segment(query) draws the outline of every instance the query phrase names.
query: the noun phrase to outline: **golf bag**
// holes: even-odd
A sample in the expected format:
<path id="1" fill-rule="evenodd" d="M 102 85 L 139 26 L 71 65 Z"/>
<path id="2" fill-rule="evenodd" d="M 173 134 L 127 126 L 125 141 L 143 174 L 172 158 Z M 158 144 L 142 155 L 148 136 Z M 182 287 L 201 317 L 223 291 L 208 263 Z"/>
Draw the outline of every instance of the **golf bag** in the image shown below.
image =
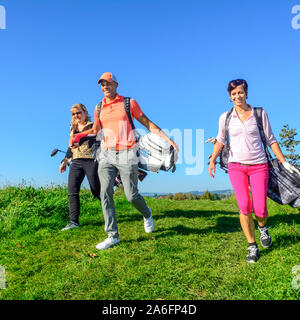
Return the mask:
<path id="1" fill-rule="evenodd" d="M 262 141 L 263 143 L 268 161 L 269 169 L 268 196 L 271 199 L 278 203 L 283 205 L 288 204 L 295 208 L 300 207 L 300 176 L 296 173 L 291 173 L 284 168 L 280 161 L 276 158 L 272 158 L 267 145 L 264 133 L 262 121 L 262 108 L 255 108 L 254 112 Z"/>
<path id="2" fill-rule="evenodd" d="M 175 164 L 176 160 L 176 154 L 173 147 L 166 141 L 157 135 L 150 132 L 146 135 L 141 137 L 138 142 L 140 156 L 139 157 L 139 167 L 145 170 L 156 172 L 160 170 L 167 171 L 173 168 L 172 171 L 173 172 L 177 169 Z"/>

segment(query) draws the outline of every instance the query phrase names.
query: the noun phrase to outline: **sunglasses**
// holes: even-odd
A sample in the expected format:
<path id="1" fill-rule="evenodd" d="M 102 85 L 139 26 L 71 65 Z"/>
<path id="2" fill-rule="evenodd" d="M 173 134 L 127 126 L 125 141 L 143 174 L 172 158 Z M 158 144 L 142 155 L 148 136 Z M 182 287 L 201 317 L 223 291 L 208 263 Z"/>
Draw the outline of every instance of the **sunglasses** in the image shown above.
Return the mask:
<path id="1" fill-rule="evenodd" d="M 72 116 L 78 115 L 82 114 L 82 111 L 78 112 L 72 113 Z"/>

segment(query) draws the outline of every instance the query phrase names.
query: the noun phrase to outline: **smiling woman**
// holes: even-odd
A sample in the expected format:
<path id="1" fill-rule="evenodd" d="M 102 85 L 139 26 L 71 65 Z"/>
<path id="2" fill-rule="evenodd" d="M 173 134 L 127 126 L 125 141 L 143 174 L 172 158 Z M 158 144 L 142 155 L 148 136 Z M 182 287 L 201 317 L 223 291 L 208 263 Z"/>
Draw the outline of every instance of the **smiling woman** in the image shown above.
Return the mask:
<path id="1" fill-rule="evenodd" d="M 219 131 L 209 166 L 208 170 L 210 176 L 214 178 L 216 160 L 226 142 L 227 131 L 225 123 L 228 125 L 228 131 L 230 138 L 229 148 L 228 171 L 230 180 L 236 196 L 239 208 L 240 222 L 244 233 L 249 245 L 246 261 L 252 263 L 256 262 L 259 257 L 258 249 L 255 238 L 255 227 L 252 215 L 252 211 L 254 211 L 259 228 L 261 245 L 265 248 L 271 247 L 272 239 L 268 232 L 266 224 L 268 215 L 267 204 L 267 197 L 269 173 L 268 164 L 253 108 L 247 103 L 248 93 L 248 85 L 246 81 L 242 79 L 237 79 L 229 82 L 228 87 L 228 92 L 234 105 L 230 113 L 230 118 L 227 118 L 227 112 L 223 113 L 219 120 Z M 281 151 L 271 128 L 267 114 L 263 109 L 262 114 L 262 124 L 266 142 L 271 148 L 275 155 L 284 167 L 291 167 L 286 161 Z M 249 186 L 251 190 L 252 198 L 250 197 Z"/>
<path id="2" fill-rule="evenodd" d="M 92 147 L 87 140 L 80 147 L 74 148 L 71 144 L 66 156 L 66 157 L 61 164 L 59 170 L 62 174 L 66 169 L 67 163 L 72 160 L 72 163 L 70 167 L 68 179 L 68 187 L 69 213 L 70 221 L 66 227 L 61 230 L 64 231 L 79 227 L 80 201 L 79 194 L 81 185 L 85 176 L 87 176 L 92 194 L 93 193 L 94 197 L 100 199 L 100 184 L 97 172 L 98 164 L 94 160 L 91 148 Z M 79 133 L 92 127 L 92 123 L 86 108 L 83 104 L 78 103 L 73 105 L 71 108 L 72 119 L 71 120 L 71 128 L 70 141 L 73 141 L 73 135 Z"/>

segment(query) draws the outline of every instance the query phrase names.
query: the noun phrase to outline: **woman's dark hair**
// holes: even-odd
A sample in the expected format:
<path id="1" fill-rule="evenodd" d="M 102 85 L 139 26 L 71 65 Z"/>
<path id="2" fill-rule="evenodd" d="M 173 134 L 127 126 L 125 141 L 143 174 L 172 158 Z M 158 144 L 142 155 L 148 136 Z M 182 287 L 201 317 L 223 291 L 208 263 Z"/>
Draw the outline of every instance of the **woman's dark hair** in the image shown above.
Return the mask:
<path id="1" fill-rule="evenodd" d="M 230 96 L 232 90 L 234 90 L 237 86 L 242 85 L 244 89 L 245 92 L 248 93 L 248 85 L 246 80 L 242 79 L 234 79 L 236 80 L 231 80 L 228 85 L 228 88 L 227 89 Z"/>

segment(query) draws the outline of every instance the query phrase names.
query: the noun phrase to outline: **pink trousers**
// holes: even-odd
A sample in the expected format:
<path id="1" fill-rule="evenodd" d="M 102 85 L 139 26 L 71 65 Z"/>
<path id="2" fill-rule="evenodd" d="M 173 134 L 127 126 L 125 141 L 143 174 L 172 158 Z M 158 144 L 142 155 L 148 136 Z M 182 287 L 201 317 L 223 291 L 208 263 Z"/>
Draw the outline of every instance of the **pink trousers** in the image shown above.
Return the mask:
<path id="1" fill-rule="evenodd" d="M 237 199 L 238 204 L 240 213 L 245 214 L 251 214 L 254 210 L 255 215 L 259 217 L 268 217 L 267 206 L 267 196 L 268 184 L 269 172 L 267 163 L 248 166 L 246 166 L 236 163 L 228 163 L 228 169 L 229 177 L 235 194 Z M 252 203 L 251 201 L 249 189 L 249 185 L 250 185 L 252 197 Z"/>

